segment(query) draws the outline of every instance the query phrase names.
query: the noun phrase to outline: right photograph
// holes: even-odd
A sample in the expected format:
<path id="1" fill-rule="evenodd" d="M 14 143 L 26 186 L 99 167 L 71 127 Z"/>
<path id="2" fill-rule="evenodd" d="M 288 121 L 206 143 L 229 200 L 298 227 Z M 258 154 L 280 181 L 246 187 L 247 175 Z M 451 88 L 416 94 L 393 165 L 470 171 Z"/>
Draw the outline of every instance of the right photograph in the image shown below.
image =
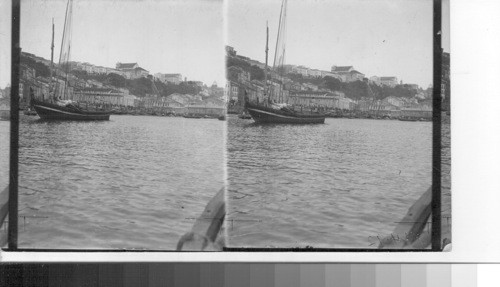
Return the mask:
<path id="1" fill-rule="evenodd" d="M 286 249 L 295 250 L 323 249 L 431 249 L 431 211 L 433 163 L 433 92 L 434 51 L 433 40 L 433 1 L 351 0 L 320 1 L 310 0 L 241 0 L 227 2 L 226 90 L 228 102 L 227 133 L 227 175 L 228 181 L 226 225 L 228 250 Z M 441 120 L 442 172 L 441 233 L 442 247 L 451 247 L 450 124 L 449 70 L 450 60 L 448 37 L 443 42 L 440 92 L 442 100 Z M 449 29 L 447 14 L 443 12 L 443 34 Z M 443 4 L 443 11 L 450 8 Z"/>

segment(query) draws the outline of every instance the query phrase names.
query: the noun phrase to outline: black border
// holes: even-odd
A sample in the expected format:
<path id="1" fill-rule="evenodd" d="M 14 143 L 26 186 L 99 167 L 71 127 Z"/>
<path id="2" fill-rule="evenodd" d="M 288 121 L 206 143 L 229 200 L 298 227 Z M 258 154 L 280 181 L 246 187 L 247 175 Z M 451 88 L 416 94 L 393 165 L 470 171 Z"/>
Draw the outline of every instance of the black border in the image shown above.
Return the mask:
<path id="1" fill-rule="evenodd" d="M 18 232 L 18 158 L 19 136 L 19 75 L 20 55 L 21 51 L 20 44 L 20 0 L 12 0 L 12 20 L 11 35 L 12 39 L 11 52 L 11 94 L 10 145 L 10 161 L 9 194 L 9 209 L 8 242 L 9 250 L 17 250 Z"/>
<path id="2" fill-rule="evenodd" d="M 433 142 L 432 153 L 432 210 L 431 249 L 379 249 L 357 248 L 258 248 L 224 248 L 222 252 L 375 252 L 429 252 L 442 251 L 441 242 L 441 88 L 442 66 L 441 28 L 442 6 L 441 0 L 433 0 L 433 117 L 432 138 Z M 155 252 L 170 253 L 179 251 L 171 250 L 148 250 L 96 249 L 28 249 L 18 248 L 18 160 L 19 134 L 19 70 L 21 49 L 20 44 L 20 0 L 12 0 L 12 19 L 11 93 L 10 150 L 9 211 L 8 242 L 8 248 L 1 249 L 10 252 L 20 251 L 25 252 L 73 252 L 77 253 L 84 252 L 103 252 L 130 253 L 143 252 L 148 253 Z"/>
<path id="3" fill-rule="evenodd" d="M 434 251 L 442 251 L 441 242 L 441 172 L 441 129 L 442 125 L 441 116 L 442 109 L 441 96 L 442 59 L 441 31 L 442 19 L 442 0 L 434 0 L 433 11 L 433 45 L 434 49 L 433 54 L 434 67 L 433 74 L 433 127 L 432 172 L 432 219 L 431 240 L 432 244 L 431 249 Z"/>

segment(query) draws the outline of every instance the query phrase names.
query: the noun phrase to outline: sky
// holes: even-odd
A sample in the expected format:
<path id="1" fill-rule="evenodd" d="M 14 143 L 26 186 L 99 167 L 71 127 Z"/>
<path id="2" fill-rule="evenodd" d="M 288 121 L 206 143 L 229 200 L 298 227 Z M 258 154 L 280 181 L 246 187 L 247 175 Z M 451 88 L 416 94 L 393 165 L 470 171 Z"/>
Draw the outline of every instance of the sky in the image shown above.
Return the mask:
<path id="1" fill-rule="evenodd" d="M 136 62 L 151 73 L 180 73 L 189 80 L 199 80 L 210 86 L 215 80 L 221 87 L 224 83 L 224 67 L 223 2 L 204 0 L 131 0 L 123 1 L 111 0 L 75 0 L 73 6 L 73 31 L 71 51 L 71 60 L 114 68 L 117 62 Z M 53 17 L 55 24 L 55 37 L 54 62 L 58 61 L 64 23 L 66 0 L 23 0 L 21 10 L 21 46 L 24 51 L 50 59 L 51 25 Z"/>
<path id="2" fill-rule="evenodd" d="M 223 20 L 226 24 L 226 43 L 235 47 L 242 54 L 264 62 L 265 26 L 269 20 L 270 36 L 270 63 L 273 58 L 281 0 L 226 0 L 225 10 L 221 0 L 162 0 L 129 0 L 125 1 L 105 0 L 75 0 L 73 17 L 74 22 L 72 59 L 112 67 L 118 62 L 136 62 L 151 72 L 180 73 L 192 80 L 200 80 L 208 84 L 217 81 L 221 86 L 224 81 L 223 58 L 224 29 Z M 416 83 L 424 87 L 431 83 L 431 58 L 432 0 L 289 0 L 288 11 L 287 62 L 291 64 L 301 64 L 314 68 L 329 70 L 332 65 L 351 65 L 368 76 L 396 76 L 408 83 Z M 21 44 L 24 51 L 31 52 L 50 59 L 51 22 L 53 17 L 56 25 L 55 34 L 55 61 L 58 59 L 64 19 L 66 0 L 22 0 L 21 21 Z M 4 88 L 10 81 L 10 1 L 0 1 L 0 88 Z M 449 0 L 443 0 L 443 49 L 450 53 Z M 224 11 L 228 17 L 224 21 Z"/>
<path id="3" fill-rule="evenodd" d="M 414 83 L 426 88 L 432 83 L 432 44 L 433 10 L 432 0 L 289 0 L 287 14 L 287 48 L 286 63 L 329 71 L 332 65 L 353 67 L 367 76 L 394 76 L 406 83 Z M 281 0 L 228 0 L 228 45 L 233 46 L 239 54 L 265 62 L 265 33 L 266 21 L 269 21 L 269 64 L 273 61 L 279 18 Z"/>
<path id="4" fill-rule="evenodd" d="M 5 88 L 10 82 L 10 69 L 11 47 L 11 1 L 0 1 L 0 89 Z"/>

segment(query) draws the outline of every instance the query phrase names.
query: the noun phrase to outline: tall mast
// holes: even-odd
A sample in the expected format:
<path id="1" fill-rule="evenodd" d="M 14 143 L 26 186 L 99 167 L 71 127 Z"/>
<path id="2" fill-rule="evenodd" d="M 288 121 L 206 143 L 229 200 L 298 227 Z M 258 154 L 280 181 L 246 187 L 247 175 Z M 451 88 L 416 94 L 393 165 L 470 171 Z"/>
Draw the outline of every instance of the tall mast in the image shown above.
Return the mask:
<path id="1" fill-rule="evenodd" d="M 52 30 L 51 49 L 51 56 L 50 73 L 49 92 L 49 98 L 50 98 L 52 94 L 53 84 L 53 64 L 54 46 L 54 18 L 52 18 Z M 55 93 L 55 88 L 54 91 Z"/>
<path id="2" fill-rule="evenodd" d="M 281 7 L 279 23 L 276 43 L 274 59 L 273 68 L 278 74 L 282 83 L 279 90 L 278 101 L 282 101 L 283 87 L 283 75 L 285 52 L 285 48 L 286 26 L 286 18 L 287 0 L 283 0 Z"/>
<path id="3" fill-rule="evenodd" d="M 268 59 L 268 55 L 269 47 L 268 49 L 269 32 L 268 23 L 266 20 L 266 42 L 265 55 L 266 53 L 265 62 L 265 72 L 264 70 L 265 76 L 265 85 L 267 85 L 267 77 Z"/>
<path id="4" fill-rule="evenodd" d="M 53 65 L 53 61 L 54 47 L 54 18 L 52 18 L 52 32 L 51 49 L 51 57 L 50 74 L 50 78 L 52 82 Z"/>
<path id="5" fill-rule="evenodd" d="M 283 0 L 281 7 L 280 14 L 278 29 L 276 44 L 275 51 L 274 59 L 273 68 L 276 68 L 278 51 L 278 47 L 280 43 L 281 26 L 282 26 L 283 9 L 286 0 Z M 279 62 L 279 59 L 278 60 Z"/>
<path id="6" fill-rule="evenodd" d="M 64 64 L 63 70 L 65 70 L 65 83 L 63 93 L 63 97 L 66 97 L 67 86 L 68 82 L 69 65 L 70 55 L 72 24 L 72 0 L 68 0 L 66 10 L 65 21 L 63 31 L 63 35 L 62 39 L 60 55 L 59 59 L 59 63 L 60 69 Z"/>

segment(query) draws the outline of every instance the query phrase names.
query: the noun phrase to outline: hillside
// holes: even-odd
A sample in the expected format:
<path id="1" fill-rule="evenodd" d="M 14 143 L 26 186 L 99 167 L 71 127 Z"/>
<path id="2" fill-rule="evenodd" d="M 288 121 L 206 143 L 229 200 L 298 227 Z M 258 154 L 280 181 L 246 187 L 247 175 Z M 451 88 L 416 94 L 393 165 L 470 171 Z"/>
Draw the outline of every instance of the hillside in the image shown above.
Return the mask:
<path id="1" fill-rule="evenodd" d="M 74 75 L 77 79 L 87 81 L 91 80 L 99 82 L 107 86 L 118 88 L 125 88 L 129 90 L 130 94 L 140 97 L 144 97 L 148 94 L 155 94 L 153 90 L 153 76 L 148 76 L 147 78 L 131 79 L 127 79 L 120 75 L 112 73 L 108 74 L 90 74 L 85 71 L 73 70 L 70 73 Z M 154 80 L 154 84 L 158 90 L 160 96 L 164 97 L 176 93 L 193 95 L 198 93 L 203 89 L 192 82 L 182 82 L 178 84 L 174 84 L 170 83 L 167 85 L 159 81 Z M 49 66 L 42 62 L 36 61 L 33 59 L 22 54 L 21 57 L 21 63 L 35 70 L 36 76 L 46 78 L 50 77 L 50 70 Z"/>
<path id="2" fill-rule="evenodd" d="M 307 83 L 317 86 L 321 89 L 343 92 L 348 97 L 352 99 L 370 98 L 383 99 L 387 97 L 410 98 L 414 97 L 417 93 L 417 90 L 411 88 L 407 85 L 396 85 L 395 87 L 383 86 L 379 86 L 375 84 L 368 83 L 367 81 L 343 82 L 335 78 L 330 77 L 316 78 L 306 78 L 299 74 L 288 73 L 285 76 L 294 82 L 302 84 Z M 251 80 L 264 81 L 264 70 L 255 65 L 252 65 L 243 59 L 234 57 L 227 57 L 226 64 L 227 68 L 232 67 L 230 66 L 238 67 L 249 73 Z"/>

